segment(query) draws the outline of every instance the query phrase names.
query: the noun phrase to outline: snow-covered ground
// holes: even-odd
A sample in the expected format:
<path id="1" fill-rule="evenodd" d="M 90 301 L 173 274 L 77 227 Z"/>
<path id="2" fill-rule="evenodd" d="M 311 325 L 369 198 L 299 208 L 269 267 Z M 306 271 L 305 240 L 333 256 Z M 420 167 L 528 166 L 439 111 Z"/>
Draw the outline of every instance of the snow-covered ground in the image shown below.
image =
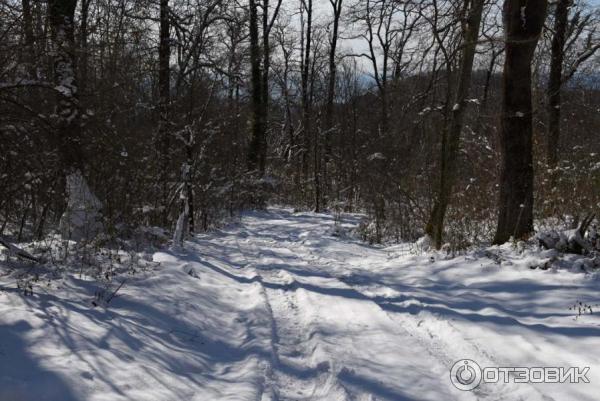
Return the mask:
<path id="1" fill-rule="evenodd" d="M 129 277 L 108 308 L 92 307 L 95 282 L 72 276 L 47 291 L 36 290 L 32 296 L 21 296 L 7 279 L 0 282 L 0 401 L 89 401 L 322 400 L 596 400 L 600 391 L 600 320 L 595 313 L 579 315 L 569 307 L 580 301 L 594 307 L 600 296 L 598 276 L 564 269 L 532 270 L 529 266 L 539 263 L 540 253 L 532 251 L 516 252 L 509 245 L 454 258 L 411 251 L 412 246 L 370 247 L 345 234 L 358 224 L 358 217 L 346 215 L 338 225 L 330 214 L 293 213 L 285 208 L 246 214 L 240 223 L 193 239 L 182 251 L 155 253 L 153 259 L 161 264 L 152 270 Z M 472 392 L 459 391 L 450 382 L 450 368 L 459 359 L 472 359 L 482 366 L 519 367 L 590 367 L 588 384 L 483 383 Z"/>

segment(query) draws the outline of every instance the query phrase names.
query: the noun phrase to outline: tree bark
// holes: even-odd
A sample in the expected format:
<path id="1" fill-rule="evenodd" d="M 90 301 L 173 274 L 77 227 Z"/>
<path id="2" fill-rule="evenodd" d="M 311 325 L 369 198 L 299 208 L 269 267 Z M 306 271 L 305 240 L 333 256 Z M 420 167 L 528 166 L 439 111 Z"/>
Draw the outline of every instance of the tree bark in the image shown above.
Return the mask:
<path id="1" fill-rule="evenodd" d="M 532 58 L 545 21 L 547 5 L 547 0 L 505 0 L 503 12 L 506 51 L 502 87 L 503 99 L 501 119 L 500 141 L 501 153 L 500 192 L 498 210 L 498 223 L 494 243 L 499 244 L 506 242 L 510 237 L 523 238 L 529 235 L 533 230 L 533 180 L 534 176 L 532 150 L 532 105 L 531 68 Z"/>
<path id="2" fill-rule="evenodd" d="M 76 48 L 74 36 L 74 16 L 77 0 L 50 0 L 48 4 L 48 16 L 51 29 L 51 37 L 54 53 L 53 63 L 55 86 L 58 95 L 56 110 L 57 119 L 56 128 L 57 143 L 65 177 L 67 198 L 67 207 L 60 221 L 60 230 L 65 238 L 70 238 L 76 240 L 84 239 L 88 240 L 96 236 L 103 228 L 100 222 L 100 210 L 102 205 L 91 191 L 83 174 L 84 170 L 83 155 L 81 144 L 81 120 L 76 76 L 75 53 Z"/>
<path id="3" fill-rule="evenodd" d="M 333 114 L 333 110 L 335 95 L 336 76 L 337 72 L 336 57 L 337 44 L 338 40 L 339 24 L 341 15 L 343 0 L 329 0 L 333 10 L 333 27 L 330 44 L 329 55 L 329 68 L 325 117 L 324 157 L 323 172 L 323 181 L 325 188 L 325 195 L 324 200 L 326 200 L 330 190 L 328 172 L 332 151 L 331 138 L 334 129 Z"/>
<path id="4" fill-rule="evenodd" d="M 264 175 L 266 164 L 266 158 L 267 148 L 266 137 L 269 120 L 269 80 L 270 58 L 270 39 L 269 16 L 269 0 L 263 0 L 263 54 L 262 52 L 263 60 L 261 94 L 261 112 L 264 123 L 264 130 L 260 147 L 259 162 L 261 175 Z"/>
<path id="5" fill-rule="evenodd" d="M 441 173 L 437 197 L 425 232 L 433 237 L 436 249 L 441 248 L 443 237 L 444 217 L 449 203 L 453 187 L 456 180 L 459 144 L 464 118 L 467 97 L 469 93 L 474 59 L 484 4 L 484 0 L 465 0 L 464 8 L 467 19 L 463 27 L 463 46 L 457 87 L 454 97 L 450 119 L 443 133 L 441 153 Z"/>
<path id="6" fill-rule="evenodd" d="M 308 156 L 311 147 L 310 142 L 311 125 L 310 116 L 310 105 L 309 83 L 311 62 L 312 30 L 312 0 L 301 0 L 305 12 L 306 10 L 306 26 L 303 38 L 303 47 L 301 71 L 301 81 L 300 85 L 302 108 L 302 133 L 303 137 L 302 154 L 302 176 L 303 184 L 305 187 L 308 180 L 309 167 Z"/>
<path id="7" fill-rule="evenodd" d="M 302 2 L 307 14 L 306 31 L 306 35 L 304 45 L 304 50 L 302 63 L 301 80 L 301 99 L 303 130 L 302 168 L 303 178 L 306 181 L 308 177 L 308 153 L 310 149 L 310 133 L 311 129 L 310 124 L 310 109 L 309 86 L 309 79 L 311 60 L 312 24 L 312 0 L 302 0 Z"/>
<path id="8" fill-rule="evenodd" d="M 554 34 L 552 39 L 550 72 L 547 90 L 548 104 L 547 103 L 548 121 L 547 144 L 547 153 L 546 155 L 548 167 L 552 169 L 558 164 L 558 148 L 560 137 L 561 99 L 561 90 L 563 75 L 564 49 L 568 21 L 569 7 L 573 0 L 558 0 L 554 14 Z"/>
<path id="9" fill-rule="evenodd" d="M 62 161 L 64 170 L 67 175 L 77 170 L 82 170 L 82 154 L 80 140 L 80 113 L 78 101 L 78 89 L 75 72 L 74 16 L 77 0 L 50 0 L 48 4 L 48 15 L 51 28 L 51 39 L 55 54 L 53 61 L 54 79 L 57 91 L 57 102 L 56 113 L 58 117 L 57 126 L 57 132 L 58 146 Z"/>
<path id="10" fill-rule="evenodd" d="M 87 91 L 88 69 L 88 20 L 90 0 L 81 0 L 81 6 L 80 38 L 79 49 L 80 55 L 78 63 L 79 67 L 79 72 L 80 92 L 84 100 Z"/>
<path id="11" fill-rule="evenodd" d="M 258 12 L 256 0 L 250 0 L 250 47 L 251 69 L 251 92 L 252 120 L 251 125 L 252 135 L 249 147 L 247 165 L 249 172 L 258 172 L 262 177 L 265 167 L 263 153 L 263 144 L 265 144 L 265 109 L 263 105 L 263 98 L 261 64 L 261 51 L 259 41 Z"/>
<path id="12" fill-rule="evenodd" d="M 25 48 L 25 54 L 29 79 L 36 80 L 36 61 L 34 45 L 33 20 L 30 0 L 22 0 L 23 18 L 23 40 Z"/>
<path id="13" fill-rule="evenodd" d="M 333 27 L 329 52 L 329 64 L 327 94 L 325 126 L 328 131 L 333 128 L 333 107 L 335 95 L 335 89 L 337 68 L 336 61 L 336 52 L 338 39 L 339 25 L 343 0 L 330 0 L 333 10 Z M 326 156 L 328 156 L 331 151 L 328 145 L 329 141 L 326 139 Z"/>
<path id="14" fill-rule="evenodd" d="M 159 96 L 158 109 L 159 115 L 158 136 L 156 145 L 159 158 L 158 166 L 159 170 L 158 174 L 160 191 L 160 205 L 162 208 L 162 224 L 166 226 L 168 215 L 168 185 L 170 157 L 169 113 L 170 103 L 170 56 L 171 52 L 170 35 L 169 0 L 160 0 L 160 7 L 159 49 L 159 60 L 158 83 Z"/>

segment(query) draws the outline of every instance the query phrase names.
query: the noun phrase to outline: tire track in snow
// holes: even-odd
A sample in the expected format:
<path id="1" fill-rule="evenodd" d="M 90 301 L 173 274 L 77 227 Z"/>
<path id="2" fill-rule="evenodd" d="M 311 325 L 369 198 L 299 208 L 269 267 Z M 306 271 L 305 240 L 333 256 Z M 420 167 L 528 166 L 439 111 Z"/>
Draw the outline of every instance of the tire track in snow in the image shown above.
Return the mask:
<path id="1" fill-rule="evenodd" d="M 292 275 L 282 270 L 273 272 L 267 271 L 256 272 L 263 287 L 266 305 L 272 317 L 273 366 L 271 368 L 271 383 L 270 396 L 273 401 L 302 400 L 345 401 L 352 401 L 348 393 L 339 383 L 331 360 L 314 361 L 314 349 L 318 346 L 315 332 L 312 330 L 310 322 L 305 322 L 301 316 L 300 305 L 296 297 L 297 283 Z M 298 335 L 302 333 L 308 333 L 308 339 Z"/>
<path id="2" fill-rule="evenodd" d="M 295 295 L 299 285 L 292 273 L 279 269 L 269 270 L 258 268 L 252 260 L 266 257 L 272 258 L 277 256 L 271 249 L 290 250 L 285 247 L 275 246 L 276 241 L 271 240 L 265 241 L 254 238 L 244 241 L 245 247 L 235 238 L 237 248 L 247 262 L 245 269 L 251 271 L 256 283 L 260 284 L 265 306 L 270 316 L 271 332 L 271 365 L 264 370 L 265 378 L 260 401 L 286 401 L 291 400 L 332 401 L 351 401 L 355 400 L 338 381 L 336 372 L 331 359 L 322 359 L 314 361 L 314 350 L 319 346 L 317 337 L 309 321 L 304 321 L 301 317 L 301 307 Z M 298 333 L 308 333 L 307 339 L 301 337 Z M 302 263 L 302 258 L 294 258 Z"/>
<path id="3" fill-rule="evenodd" d="M 403 313 L 397 313 L 390 310 L 389 305 L 395 303 L 386 301 L 385 297 L 370 295 L 368 288 L 352 282 L 348 277 L 324 272 L 332 269 L 341 271 L 348 270 L 343 261 L 326 257 L 303 244 L 293 243 L 285 243 L 289 246 L 277 246 L 275 242 L 269 241 L 267 245 L 271 250 L 275 248 L 291 253 L 297 259 L 309 265 L 313 265 L 309 272 L 320 271 L 319 275 L 337 281 L 374 304 L 406 334 L 415 339 L 427 352 L 431 357 L 435 359 L 449 371 L 453 363 L 464 358 L 474 359 L 482 366 L 500 366 L 493 357 L 473 339 L 469 339 L 448 320 L 432 313 L 422 311 L 415 315 L 409 313 L 408 309 Z M 532 397 L 537 399 L 549 401 L 553 399 L 543 395 L 535 387 L 524 385 L 511 387 L 502 383 L 491 388 L 480 387 L 472 392 L 459 394 L 461 398 L 468 397 L 493 401 L 510 400 L 531 400 L 533 391 L 537 397 Z M 286 272 L 289 281 L 296 282 L 297 277 L 292 273 Z M 274 290 L 266 289 L 271 299 L 275 298 Z M 254 242 L 255 254 L 263 252 Z M 392 287 L 377 283 L 380 287 L 395 291 Z M 271 305 L 281 305 L 281 301 L 271 301 Z"/>
<path id="4" fill-rule="evenodd" d="M 321 349 L 320 336 L 313 326 L 313 321 L 302 316 L 302 302 L 298 302 L 297 295 L 303 292 L 306 279 L 311 276 L 329 280 L 335 284 L 332 289 L 345 288 L 355 292 L 355 296 L 363 299 L 354 302 L 362 311 L 362 316 L 368 315 L 374 312 L 381 313 L 387 322 L 394 322 L 377 307 L 373 308 L 370 299 L 351 288 L 336 277 L 326 273 L 299 277 L 283 269 L 268 270 L 264 268 L 270 263 L 263 263 L 261 268 L 253 264 L 248 265 L 263 286 L 265 299 L 268 309 L 272 315 L 272 336 L 274 357 L 271 377 L 266 380 L 272 382 L 271 393 L 274 400 L 323 400 L 330 401 L 375 400 L 373 396 L 355 387 L 349 392 L 339 380 L 340 373 L 352 379 L 353 375 L 352 369 L 348 370 L 343 366 L 335 366 L 339 363 L 333 360 L 334 355 L 329 355 L 327 350 Z M 275 246 L 273 241 L 264 242 L 257 239 L 246 241 L 246 250 L 237 242 L 238 249 L 247 260 L 250 253 L 255 257 L 268 254 L 272 264 L 274 258 L 278 265 L 285 262 L 276 257 L 275 249 L 280 253 L 293 255 L 293 260 L 304 267 L 312 263 L 317 259 L 312 252 L 308 252 L 308 258 L 298 257 L 305 252 L 298 252 L 297 246 Z M 388 339 L 406 339 L 410 334 L 400 327 L 390 327 L 386 332 Z M 393 393 L 388 393 L 386 399 L 396 399 Z M 354 345 L 353 333 L 347 339 Z M 344 320 L 347 316 L 341 315 L 337 319 Z M 299 333 L 306 333 L 305 338 L 299 337 Z M 361 301 L 370 301 L 366 305 Z"/>
<path id="5" fill-rule="evenodd" d="M 426 311 L 421 311 L 415 315 L 409 312 L 403 305 L 397 309 L 406 309 L 403 314 L 390 311 L 389 305 L 398 305 L 398 303 L 388 301 L 385 297 L 372 295 L 367 287 L 352 282 L 351 276 L 332 276 L 372 301 L 392 320 L 396 322 L 423 346 L 431 356 L 447 367 L 448 371 L 456 361 L 463 359 L 472 359 L 478 362 L 482 367 L 489 366 L 501 366 L 501 364 L 480 345 L 475 340 L 469 339 L 447 319 Z M 548 401 L 554 401 L 554 399 L 543 394 L 536 388 L 527 384 L 511 387 L 500 382 L 492 388 L 487 388 L 480 386 L 469 393 L 480 399 L 495 401 L 532 400 L 531 390 L 537 395 L 539 400 Z M 316 255 L 317 259 L 325 266 L 340 265 L 341 261 Z M 396 289 L 378 282 L 379 289 L 384 288 L 394 293 Z M 440 333 L 444 333 L 443 337 Z"/>

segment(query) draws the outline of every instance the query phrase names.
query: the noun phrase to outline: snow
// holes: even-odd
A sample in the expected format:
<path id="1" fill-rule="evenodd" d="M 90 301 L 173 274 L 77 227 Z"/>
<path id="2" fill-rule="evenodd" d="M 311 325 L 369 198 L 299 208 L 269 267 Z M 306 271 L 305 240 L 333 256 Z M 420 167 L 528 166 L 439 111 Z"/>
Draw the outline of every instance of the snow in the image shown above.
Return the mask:
<path id="1" fill-rule="evenodd" d="M 103 227 L 100 221 L 100 211 L 102 208 L 102 204 L 90 189 L 85 179 L 79 170 L 76 171 L 66 176 L 67 202 L 67 207 L 60 221 L 60 230 L 65 238 L 71 238 L 77 240 L 84 238 L 91 239 L 101 232 Z"/>
<path id="2" fill-rule="evenodd" d="M 70 86 L 60 85 L 59 85 L 54 88 L 54 89 L 62 94 L 63 96 L 68 97 L 73 95 L 72 90 Z"/>
<path id="3" fill-rule="evenodd" d="M 106 308 L 90 305 L 98 285 L 88 277 L 70 276 L 48 287 L 38 286 L 31 297 L 19 295 L 5 276 L 0 277 L 0 400 L 28 401 L 211 400 L 511 400 L 594 400 L 600 387 L 600 319 L 594 314 L 579 315 L 570 308 L 580 302 L 596 307 L 600 286 L 598 276 L 559 268 L 534 269 L 550 252 L 508 245 L 473 252 L 451 259 L 441 253 L 423 253 L 413 245 L 369 246 L 354 239 L 350 232 L 359 224 L 359 216 L 345 215 L 340 220 L 326 214 L 300 213 L 276 208 L 245 214 L 240 223 L 186 241 L 184 250 L 154 252 L 155 269 L 114 279 L 116 285 L 126 279 L 124 286 Z M 589 384 L 485 383 L 472 392 L 462 392 L 452 386 L 448 374 L 453 363 L 461 359 L 471 359 L 483 366 L 523 366 L 590 367 Z"/>
<path id="4" fill-rule="evenodd" d="M 387 158 L 381 153 L 379 151 L 368 156 L 367 159 L 369 161 L 381 160 L 385 160 Z"/>

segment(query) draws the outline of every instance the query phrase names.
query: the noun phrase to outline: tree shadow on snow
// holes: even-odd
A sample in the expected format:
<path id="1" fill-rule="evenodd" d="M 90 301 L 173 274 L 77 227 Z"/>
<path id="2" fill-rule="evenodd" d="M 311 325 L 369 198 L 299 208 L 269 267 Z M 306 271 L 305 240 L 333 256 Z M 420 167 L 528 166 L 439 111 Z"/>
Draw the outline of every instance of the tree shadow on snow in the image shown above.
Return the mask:
<path id="1" fill-rule="evenodd" d="M 0 401 L 76 401 L 80 398 L 76 397 L 60 375 L 43 368 L 35 361 L 28 346 L 24 342 L 23 338 L 31 328 L 28 322 L 22 320 L 12 325 L 0 325 Z"/>
<path id="2" fill-rule="evenodd" d="M 217 272 L 241 283 L 261 282 L 267 288 L 286 290 L 294 290 L 299 288 L 324 295 L 373 302 L 385 311 L 399 313 L 417 314 L 422 311 L 428 311 L 444 318 L 467 320 L 476 323 L 488 323 L 503 327 L 520 327 L 544 334 L 580 337 L 593 337 L 600 336 L 600 328 L 586 327 L 551 326 L 540 323 L 531 324 L 522 322 L 511 316 L 504 316 L 479 313 L 478 311 L 488 308 L 495 308 L 503 312 L 523 317 L 542 318 L 553 316 L 564 316 L 564 314 L 537 314 L 533 312 L 518 312 L 504 308 L 497 304 L 490 304 L 483 301 L 479 297 L 477 302 L 462 302 L 458 299 L 456 304 L 448 299 L 433 298 L 412 293 L 408 295 L 394 298 L 378 297 L 370 297 L 351 287 L 323 287 L 308 283 L 296 281 L 284 284 L 266 282 L 259 276 L 249 277 L 240 277 L 222 268 L 216 266 L 204 260 L 196 261 Z M 419 304 L 401 305 L 395 302 L 400 302 L 413 299 Z M 531 283 L 521 283 L 530 293 L 535 291 L 530 287 Z M 459 311 L 455 308 L 467 308 L 467 311 Z M 406 286 L 405 290 L 409 291 L 410 287 Z M 452 298 L 449 293 L 448 298 Z"/>
<path id="3" fill-rule="evenodd" d="M 383 383 L 360 375 L 351 370 L 346 369 L 342 369 L 338 375 L 338 379 L 342 382 L 345 387 L 356 388 L 363 392 L 366 392 L 376 397 L 375 399 L 380 399 L 399 401 L 420 401 L 420 398 L 415 398 L 414 394 L 407 395 L 400 393 L 398 390 L 390 388 Z"/>

